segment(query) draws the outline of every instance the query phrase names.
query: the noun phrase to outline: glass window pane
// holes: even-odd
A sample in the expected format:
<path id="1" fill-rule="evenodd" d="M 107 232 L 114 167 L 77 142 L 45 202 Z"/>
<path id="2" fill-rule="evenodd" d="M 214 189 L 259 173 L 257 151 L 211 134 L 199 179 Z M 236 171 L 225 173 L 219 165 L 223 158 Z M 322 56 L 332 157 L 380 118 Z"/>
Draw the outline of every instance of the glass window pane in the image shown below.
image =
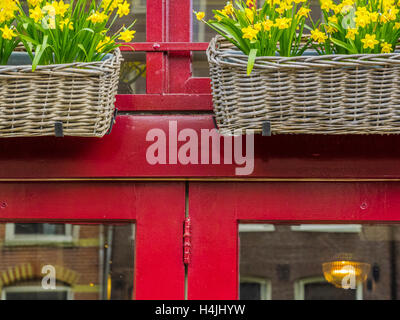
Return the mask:
<path id="1" fill-rule="evenodd" d="M 111 29 L 110 32 L 113 33 L 117 32 L 121 27 L 130 25 L 136 20 L 135 24 L 132 29 L 136 31 L 135 37 L 133 42 L 146 42 L 146 6 L 147 0 L 126 0 L 130 5 L 130 9 L 131 11 L 129 15 L 121 17 L 118 17 Z"/>
<path id="2" fill-rule="evenodd" d="M 65 235 L 66 229 L 65 230 L 65 225 L 59 224 L 46 224 L 48 223 L 40 224 L 30 224 L 16 223 L 15 226 L 15 233 L 19 235 L 30 234 L 30 235 L 35 234 L 59 235 Z"/>
<path id="3" fill-rule="evenodd" d="M 118 94 L 146 94 L 146 56 L 145 52 L 129 52 L 125 51 L 122 52 L 123 58 L 121 65 L 120 79 L 118 89 Z M 131 42 L 146 42 L 146 24 L 147 0 L 127 0 L 130 5 L 131 12 L 130 15 L 121 17 L 117 19 L 115 24 L 111 28 L 111 33 L 115 33 L 123 26 L 129 26 L 135 19 L 136 22 L 132 29 L 136 31 L 135 37 Z"/>
<path id="4" fill-rule="evenodd" d="M 246 279 L 250 278 L 263 279 L 269 283 L 270 297 L 274 299 L 323 300 L 388 300 L 400 298 L 400 286 L 398 274 L 400 270 L 400 225 L 299 225 L 295 226 L 274 224 L 274 228 L 259 228 L 251 224 L 243 224 L 239 230 L 240 244 L 240 279 Z M 256 282 L 252 284 L 240 284 L 240 299 L 247 299 L 251 296 L 255 299 L 260 299 L 256 286 Z"/>
<path id="5" fill-rule="evenodd" d="M 123 52 L 123 58 L 124 60 L 121 65 L 120 80 L 118 90 L 119 94 L 146 94 L 146 54 L 143 52 Z"/>
<path id="6" fill-rule="evenodd" d="M 212 10 L 220 9 L 224 7 L 227 1 L 225 0 L 193 0 L 192 2 L 193 10 L 197 12 L 198 11 L 202 11 L 206 13 L 206 20 L 211 19 L 213 15 Z M 192 42 L 210 42 L 211 38 L 215 36 L 215 32 L 210 28 L 203 23 L 204 22 L 198 21 L 194 16 L 193 21 L 193 31 Z"/>
<path id="7" fill-rule="evenodd" d="M 27 292 L 22 291 L 20 292 L 6 292 L 4 301 L 5 300 L 67 300 L 67 293 L 66 291 L 54 292 L 31 292 L 27 291 Z"/>
<path id="8" fill-rule="evenodd" d="M 240 285 L 240 300 L 261 300 L 261 285 L 258 283 L 252 282 L 254 283 L 248 282 L 241 282 Z"/>
<path id="9" fill-rule="evenodd" d="M 209 77 L 209 66 L 206 54 L 205 52 L 197 51 L 192 53 L 192 73 L 193 77 Z"/>
<path id="10" fill-rule="evenodd" d="M 66 299 L 85 300 L 109 299 L 130 300 L 133 296 L 134 279 L 133 274 L 134 262 L 135 229 L 133 224 L 120 224 L 116 225 L 108 224 L 101 225 L 97 224 L 80 225 L 62 224 L 42 224 L 38 223 L 20 224 L 0 224 L 0 239 L 2 246 L 0 253 L 0 297 L 4 300 L 8 299 L 19 300 L 25 299 L 48 300 L 62 300 Z M 61 242 L 57 237 L 63 236 Z"/>
<path id="11" fill-rule="evenodd" d="M 316 283 L 306 284 L 304 288 L 305 293 L 304 298 L 306 300 L 356 300 L 356 290 L 344 290 L 340 288 L 336 288 L 328 283 L 320 282 Z"/>

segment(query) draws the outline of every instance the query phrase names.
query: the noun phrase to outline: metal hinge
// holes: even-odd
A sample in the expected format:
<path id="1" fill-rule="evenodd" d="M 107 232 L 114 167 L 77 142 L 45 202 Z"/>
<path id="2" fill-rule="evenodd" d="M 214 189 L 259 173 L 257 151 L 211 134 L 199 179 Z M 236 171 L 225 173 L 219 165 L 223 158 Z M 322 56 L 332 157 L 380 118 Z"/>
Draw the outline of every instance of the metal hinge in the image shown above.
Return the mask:
<path id="1" fill-rule="evenodd" d="M 189 265 L 191 260 L 191 222 L 190 217 L 186 217 L 184 221 L 184 225 L 183 244 L 183 260 L 185 265 Z"/>

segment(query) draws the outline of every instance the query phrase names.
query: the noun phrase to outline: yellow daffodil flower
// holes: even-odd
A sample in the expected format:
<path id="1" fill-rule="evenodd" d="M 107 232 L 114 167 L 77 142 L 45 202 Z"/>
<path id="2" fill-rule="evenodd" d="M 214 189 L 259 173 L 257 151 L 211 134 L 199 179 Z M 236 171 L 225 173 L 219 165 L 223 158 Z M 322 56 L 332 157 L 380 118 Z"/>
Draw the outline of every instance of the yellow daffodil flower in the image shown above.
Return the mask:
<path id="1" fill-rule="evenodd" d="M 331 26 L 326 26 L 326 32 L 331 34 L 334 33 L 338 31 L 337 29 Z"/>
<path id="2" fill-rule="evenodd" d="M 130 4 L 126 1 L 124 1 L 124 2 L 118 5 L 118 9 L 117 13 L 119 16 L 120 17 L 127 15 L 129 15 L 130 11 Z"/>
<path id="3" fill-rule="evenodd" d="M 101 6 L 102 8 L 108 12 L 111 12 L 115 10 L 118 6 L 120 4 L 124 1 L 122 0 L 103 0 Z"/>
<path id="4" fill-rule="evenodd" d="M 275 22 L 275 26 L 282 30 L 283 29 L 289 28 L 289 23 L 291 23 L 292 18 L 277 18 Z"/>
<path id="5" fill-rule="evenodd" d="M 260 32 L 251 26 L 249 26 L 245 28 L 242 28 L 243 35 L 243 39 L 249 39 L 251 41 L 257 38 L 257 34 Z"/>
<path id="6" fill-rule="evenodd" d="M 384 43 L 381 43 L 381 53 L 388 53 L 392 52 L 392 45 L 386 42 L 382 42 Z"/>
<path id="7" fill-rule="evenodd" d="M 370 19 L 368 15 L 358 15 L 360 16 L 356 16 L 355 20 L 354 18 L 357 27 L 364 27 L 370 23 Z"/>
<path id="8" fill-rule="evenodd" d="M 0 30 L 2 33 L 2 38 L 5 39 L 10 40 L 14 37 L 16 36 L 16 35 L 13 29 L 10 29 L 6 24 L 4 27 L 0 28 Z"/>
<path id="9" fill-rule="evenodd" d="M 225 11 L 227 15 L 233 15 L 234 12 L 232 3 L 230 2 L 228 2 L 224 8 Z"/>
<path id="10" fill-rule="evenodd" d="M 111 38 L 108 36 L 106 36 L 103 40 L 99 41 L 99 42 L 96 47 L 96 51 L 99 52 L 102 47 L 110 43 L 111 43 Z"/>
<path id="11" fill-rule="evenodd" d="M 334 3 L 331 1 L 333 0 L 322 0 L 321 3 L 321 9 L 327 11 L 329 11 L 332 7 L 333 9 Z"/>
<path id="12" fill-rule="evenodd" d="M 333 15 L 333 16 L 328 17 L 328 22 L 333 23 L 338 23 L 338 19 L 337 16 Z"/>
<path id="13" fill-rule="evenodd" d="M 274 22 L 271 20 L 268 19 L 264 21 L 263 20 L 262 25 L 264 29 L 264 31 L 270 31 L 273 26 L 274 26 Z"/>
<path id="14" fill-rule="evenodd" d="M 352 29 L 347 29 L 347 33 L 345 37 L 346 38 L 354 41 L 355 39 L 355 35 L 359 34 L 358 33 L 358 30 L 354 28 L 350 28 Z"/>
<path id="15" fill-rule="evenodd" d="M 120 37 L 117 39 L 123 40 L 125 42 L 129 42 L 134 38 L 134 34 L 137 32 L 133 30 L 126 30 L 120 33 Z"/>
<path id="16" fill-rule="evenodd" d="M 376 35 L 374 34 L 375 35 L 366 34 L 364 39 L 361 40 L 362 44 L 363 42 L 363 47 L 364 49 L 371 48 L 369 49 L 374 49 L 375 45 L 379 43 L 378 39 L 377 41 L 376 39 Z"/>
<path id="17" fill-rule="evenodd" d="M 254 23 L 254 27 L 253 25 L 254 29 L 256 29 L 257 31 L 261 31 L 262 27 L 262 24 L 260 23 L 256 23 L 255 25 Z"/>
<path id="18" fill-rule="evenodd" d="M 301 17 L 307 17 L 309 13 L 312 10 L 304 7 L 303 7 L 296 13 Z"/>
<path id="19" fill-rule="evenodd" d="M 56 15 L 60 15 L 62 17 L 64 16 L 70 5 L 63 2 L 63 0 L 58 1 L 60 2 L 55 2 L 57 1 L 52 2 L 52 6 L 56 9 L 55 10 Z"/>
<path id="20" fill-rule="evenodd" d="M 38 6 L 37 6 L 33 9 L 29 9 L 29 14 L 30 18 L 31 18 L 37 23 L 42 19 L 44 15 L 40 7 Z"/>
<path id="21" fill-rule="evenodd" d="M 324 43 L 328 37 L 326 34 L 317 29 L 311 31 L 311 38 L 316 42 L 320 43 Z"/>
<path id="22" fill-rule="evenodd" d="M 245 12 L 246 16 L 249 20 L 252 24 L 254 20 L 254 13 L 252 9 L 246 8 L 245 7 Z"/>
<path id="23" fill-rule="evenodd" d="M 203 12 L 195 12 L 195 13 L 197 20 L 201 20 L 205 17 L 205 13 Z"/>
<path id="24" fill-rule="evenodd" d="M 36 7 L 37 6 L 44 1 L 42 0 L 27 0 L 28 4 L 32 7 Z"/>
<path id="25" fill-rule="evenodd" d="M 64 26 L 68 26 L 69 31 L 70 30 L 73 30 L 73 22 L 71 22 L 69 18 L 67 18 L 65 19 L 60 21 L 60 28 L 62 32 L 64 27 Z"/>
<path id="26" fill-rule="evenodd" d="M 108 18 L 107 15 L 102 12 L 97 11 L 95 12 L 86 19 L 89 21 L 90 21 L 95 24 L 97 23 L 101 23 L 105 21 Z"/>

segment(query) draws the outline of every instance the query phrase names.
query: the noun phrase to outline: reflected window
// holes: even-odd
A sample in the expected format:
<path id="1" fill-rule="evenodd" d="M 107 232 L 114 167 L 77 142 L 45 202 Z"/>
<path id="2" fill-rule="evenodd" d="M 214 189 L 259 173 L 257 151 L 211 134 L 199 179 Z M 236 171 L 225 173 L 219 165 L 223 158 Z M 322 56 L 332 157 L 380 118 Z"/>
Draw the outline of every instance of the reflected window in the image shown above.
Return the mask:
<path id="1" fill-rule="evenodd" d="M 133 52 L 133 50 L 128 51 L 122 51 L 123 60 L 121 64 L 120 76 L 118 88 L 118 94 L 146 94 L 146 52 Z M 132 41 L 133 43 L 142 42 L 146 42 L 146 24 L 147 0 L 126 0 L 130 5 L 131 12 L 128 16 L 124 16 L 117 19 L 115 24 L 111 27 L 111 32 L 116 32 L 123 26 L 129 26 L 135 19 L 136 22 L 132 29 L 136 31 L 135 37 Z"/>
<path id="2" fill-rule="evenodd" d="M 362 300 L 362 285 L 361 283 L 356 286 L 356 289 L 350 289 L 344 290 L 340 288 L 337 288 L 329 283 L 322 277 L 316 277 L 314 278 L 303 279 L 296 282 L 295 287 L 295 299 L 298 300 Z"/>
<path id="3" fill-rule="evenodd" d="M 146 53 L 142 52 L 132 52 L 128 51 L 122 53 L 124 60 L 121 65 L 120 76 L 118 90 L 118 94 L 146 94 Z"/>
<path id="4" fill-rule="evenodd" d="M 240 283 L 239 294 L 240 300 L 271 300 L 271 284 L 269 280 L 252 277 L 248 277 L 246 278 L 241 278 Z"/>
<path id="5" fill-rule="evenodd" d="M 4 300 L 72 300 L 73 296 L 71 288 L 65 287 L 60 286 L 53 290 L 46 290 L 39 286 L 12 286 L 3 288 L 2 293 L 1 299 Z"/>
<path id="6" fill-rule="evenodd" d="M 362 226 L 358 224 L 308 224 L 304 224 L 302 225 L 296 226 L 292 226 L 291 229 L 293 231 L 314 232 L 333 232 L 344 233 L 348 232 L 353 233 L 357 233 L 361 232 Z"/>
<path id="7" fill-rule="evenodd" d="M 5 240 L 7 245 L 11 245 L 43 243 L 74 242 L 74 234 L 76 238 L 78 230 L 76 225 L 75 227 L 70 224 L 55 224 L 45 223 L 41 224 L 35 223 L 6 223 Z"/>

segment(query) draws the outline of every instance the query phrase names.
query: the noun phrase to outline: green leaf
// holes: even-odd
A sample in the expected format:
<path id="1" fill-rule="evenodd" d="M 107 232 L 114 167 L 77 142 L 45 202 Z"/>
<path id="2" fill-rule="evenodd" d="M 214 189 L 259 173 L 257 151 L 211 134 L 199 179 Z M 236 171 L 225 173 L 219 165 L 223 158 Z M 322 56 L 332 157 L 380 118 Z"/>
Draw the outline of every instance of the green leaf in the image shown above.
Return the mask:
<path id="1" fill-rule="evenodd" d="M 343 48 L 348 50 L 350 54 L 354 54 L 357 53 L 350 45 L 337 39 L 331 38 L 331 41 L 335 44 Z"/>
<path id="2" fill-rule="evenodd" d="M 254 66 L 255 61 L 257 54 L 258 49 L 251 49 L 248 57 L 247 72 L 248 77 L 251 73 Z"/>
<path id="3" fill-rule="evenodd" d="M 35 54 L 32 64 L 32 71 L 36 71 L 35 70 L 40 61 L 40 59 L 47 47 L 48 34 L 43 37 L 43 44 L 40 44 L 36 47 Z"/>
<path id="4" fill-rule="evenodd" d="M 78 46 L 84 53 L 86 57 L 87 61 L 89 61 L 89 58 L 87 53 L 83 45 L 82 44 L 78 44 Z"/>

